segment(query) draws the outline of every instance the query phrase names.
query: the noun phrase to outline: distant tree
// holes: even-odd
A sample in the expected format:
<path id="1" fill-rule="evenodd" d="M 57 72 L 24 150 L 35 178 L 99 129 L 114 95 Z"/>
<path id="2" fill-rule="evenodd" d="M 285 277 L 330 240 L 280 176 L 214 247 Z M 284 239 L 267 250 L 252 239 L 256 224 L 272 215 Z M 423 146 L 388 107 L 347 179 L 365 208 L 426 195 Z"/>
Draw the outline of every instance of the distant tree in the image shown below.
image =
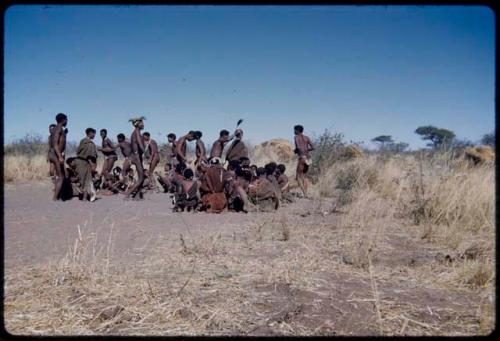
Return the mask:
<path id="1" fill-rule="evenodd" d="M 390 144 L 394 143 L 392 136 L 388 135 L 381 135 L 372 139 L 372 141 L 377 143 L 379 145 L 379 149 L 381 150 L 385 150 L 387 145 Z"/>
<path id="2" fill-rule="evenodd" d="M 493 132 L 485 134 L 481 139 L 481 144 L 486 145 L 488 145 L 494 147 L 495 145 L 495 133 L 493 130 Z"/>
<path id="3" fill-rule="evenodd" d="M 465 148 L 469 147 L 474 146 L 474 143 L 471 141 L 466 139 L 462 139 L 454 138 L 451 144 L 451 148 L 452 148 L 456 155 L 462 154 L 465 149 Z"/>
<path id="4" fill-rule="evenodd" d="M 395 142 L 387 145 L 387 149 L 392 152 L 397 153 L 401 153 L 408 149 L 409 145 L 408 143 L 402 142 Z"/>
<path id="5" fill-rule="evenodd" d="M 446 129 L 438 128 L 430 125 L 428 126 L 424 126 L 418 127 L 415 131 L 416 134 L 421 135 L 423 140 L 429 140 L 432 142 L 427 145 L 434 148 L 434 149 L 438 149 L 444 145 L 448 145 L 452 142 L 456 135 L 451 131 Z"/>
<path id="6" fill-rule="evenodd" d="M 465 149 L 463 148 L 474 146 L 474 143 L 471 141 L 467 139 L 460 139 L 456 138 L 452 140 L 451 147 L 457 149 Z"/>

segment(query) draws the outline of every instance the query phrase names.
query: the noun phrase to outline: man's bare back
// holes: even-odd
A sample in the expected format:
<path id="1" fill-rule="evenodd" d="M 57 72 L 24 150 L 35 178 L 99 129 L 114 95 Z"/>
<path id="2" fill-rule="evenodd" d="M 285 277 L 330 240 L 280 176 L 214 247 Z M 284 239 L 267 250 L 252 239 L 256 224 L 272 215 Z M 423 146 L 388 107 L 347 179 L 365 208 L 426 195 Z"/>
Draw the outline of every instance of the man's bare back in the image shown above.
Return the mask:
<path id="1" fill-rule="evenodd" d="M 312 151 L 312 143 L 309 137 L 301 133 L 297 135 L 295 135 L 294 140 L 295 141 L 296 151 L 299 156 L 304 156 L 308 157 L 309 156 L 309 152 Z"/>

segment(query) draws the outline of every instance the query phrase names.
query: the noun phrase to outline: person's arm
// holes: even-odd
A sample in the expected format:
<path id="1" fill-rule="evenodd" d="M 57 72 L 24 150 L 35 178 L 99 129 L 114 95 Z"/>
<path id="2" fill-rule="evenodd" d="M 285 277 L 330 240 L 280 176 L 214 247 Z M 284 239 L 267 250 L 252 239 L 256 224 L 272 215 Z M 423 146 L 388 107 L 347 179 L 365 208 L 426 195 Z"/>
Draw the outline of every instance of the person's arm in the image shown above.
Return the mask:
<path id="1" fill-rule="evenodd" d="M 118 146 L 114 146 L 110 140 L 108 138 L 106 142 L 107 146 L 105 146 L 107 147 L 97 148 L 98 151 L 105 152 L 111 152 L 118 148 Z"/>
<path id="2" fill-rule="evenodd" d="M 186 162 L 186 158 L 181 149 L 182 149 L 181 147 L 184 143 L 184 138 L 180 138 L 182 139 L 177 143 L 176 148 L 176 155 L 180 158 L 182 162 Z"/>
<path id="3" fill-rule="evenodd" d="M 201 154 L 201 158 L 202 160 L 206 160 L 207 159 L 206 154 L 206 150 L 205 146 L 203 142 L 201 142 L 201 149 L 200 147 Z"/>
<path id="4" fill-rule="evenodd" d="M 294 136 L 294 140 L 295 146 L 294 152 L 295 154 L 299 154 L 299 150 L 297 142 L 297 136 Z"/>
<path id="5" fill-rule="evenodd" d="M 53 146 L 57 157 L 60 163 L 64 162 L 60 148 L 59 141 L 61 133 L 61 130 L 59 126 L 58 129 L 53 129 L 55 130 L 53 138 Z"/>
<path id="6" fill-rule="evenodd" d="M 314 149 L 314 144 L 313 146 L 312 142 L 308 136 L 307 140 L 308 146 L 309 146 L 308 151 L 313 151 Z"/>
<path id="7" fill-rule="evenodd" d="M 158 146 L 156 142 L 157 141 L 152 140 L 150 145 L 151 149 L 151 155 L 152 159 L 154 155 L 159 156 L 159 151 Z"/>

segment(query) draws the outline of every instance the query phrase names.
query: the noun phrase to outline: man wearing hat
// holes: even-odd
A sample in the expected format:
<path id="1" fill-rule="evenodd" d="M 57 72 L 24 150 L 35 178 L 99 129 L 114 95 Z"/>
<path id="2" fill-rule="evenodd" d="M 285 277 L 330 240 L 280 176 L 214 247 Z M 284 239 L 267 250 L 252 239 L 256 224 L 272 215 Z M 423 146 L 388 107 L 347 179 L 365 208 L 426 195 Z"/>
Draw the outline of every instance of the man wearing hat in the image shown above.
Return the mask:
<path id="1" fill-rule="evenodd" d="M 129 199 L 131 194 L 134 199 L 138 193 L 140 198 L 142 198 L 142 194 L 141 190 L 144 180 L 144 171 L 142 163 L 142 156 L 145 150 L 145 145 L 143 135 L 141 134 L 141 130 L 144 129 L 144 123 L 145 117 L 141 116 L 142 117 L 132 118 L 129 120 L 133 125 L 135 127 L 132 133 L 130 140 L 132 151 L 130 158 L 131 163 L 136 167 L 137 174 L 138 178 L 136 182 L 132 188 L 128 191 L 126 193 L 125 199 Z"/>

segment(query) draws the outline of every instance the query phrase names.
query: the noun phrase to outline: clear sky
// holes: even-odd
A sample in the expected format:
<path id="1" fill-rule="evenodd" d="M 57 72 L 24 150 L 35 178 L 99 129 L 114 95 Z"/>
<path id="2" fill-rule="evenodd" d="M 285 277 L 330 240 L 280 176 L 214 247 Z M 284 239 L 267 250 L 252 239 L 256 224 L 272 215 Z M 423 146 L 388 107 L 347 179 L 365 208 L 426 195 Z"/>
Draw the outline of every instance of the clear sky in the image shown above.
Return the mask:
<path id="1" fill-rule="evenodd" d="M 167 133 L 174 132 L 179 136 L 190 130 L 202 130 L 206 144 L 211 144 L 223 128 L 233 131 L 237 120 L 243 118 L 244 137 L 254 144 L 277 137 L 292 139 L 294 124 L 303 124 L 308 135 L 319 135 L 325 128 L 344 133 L 347 140 L 365 141 L 382 134 L 392 135 L 396 140 L 408 142 L 413 149 L 426 145 L 414 131 L 418 126 L 431 124 L 454 131 L 458 137 L 476 140 L 494 129 L 495 17 L 490 8 L 475 6 L 221 6 L 13 6 L 5 12 L 4 97 L 4 143 L 30 132 L 48 135 L 48 126 L 59 111 L 69 115 L 69 140 L 79 141 L 86 127 L 107 128 L 114 140 L 120 131 L 129 136 L 133 128 L 127 119 L 141 113 L 146 116 L 146 130 L 159 142 L 165 142 Z"/>

